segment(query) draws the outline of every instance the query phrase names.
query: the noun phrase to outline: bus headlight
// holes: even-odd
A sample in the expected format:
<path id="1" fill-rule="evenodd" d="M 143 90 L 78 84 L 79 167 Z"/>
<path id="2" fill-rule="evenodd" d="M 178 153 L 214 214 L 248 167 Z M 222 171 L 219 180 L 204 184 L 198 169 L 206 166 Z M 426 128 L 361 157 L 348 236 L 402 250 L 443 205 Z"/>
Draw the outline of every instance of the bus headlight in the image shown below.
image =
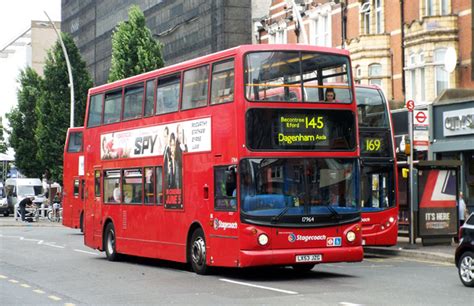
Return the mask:
<path id="1" fill-rule="evenodd" d="M 356 235 L 353 231 L 349 231 L 346 235 L 346 239 L 350 242 L 352 242 L 356 239 Z"/>
<path id="2" fill-rule="evenodd" d="M 389 220 L 390 223 L 392 223 L 396 220 L 392 217 L 390 217 Z"/>
<path id="3" fill-rule="evenodd" d="M 267 245 L 269 241 L 269 237 L 265 234 L 260 234 L 258 237 L 258 243 L 262 246 L 263 246 Z"/>

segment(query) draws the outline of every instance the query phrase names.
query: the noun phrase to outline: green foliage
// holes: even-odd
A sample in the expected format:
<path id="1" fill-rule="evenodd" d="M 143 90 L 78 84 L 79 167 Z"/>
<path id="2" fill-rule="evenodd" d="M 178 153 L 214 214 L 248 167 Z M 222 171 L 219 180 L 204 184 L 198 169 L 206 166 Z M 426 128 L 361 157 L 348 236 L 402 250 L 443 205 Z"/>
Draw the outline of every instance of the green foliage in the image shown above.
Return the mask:
<path id="1" fill-rule="evenodd" d="M 59 41 L 58 40 L 48 53 L 44 70 L 44 79 L 40 102 L 37 106 L 36 110 L 36 114 L 38 118 L 38 123 L 36 127 L 36 140 L 39 145 L 37 154 L 37 158 L 42 161 L 45 169 L 49 169 L 53 180 L 62 183 L 63 153 L 67 129 L 70 122 L 70 95 L 69 80 L 66 61 Z M 83 126 L 85 111 L 88 90 L 92 85 L 92 81 L 85 64 L 81 57 L 78 49 L 70 35 L 62 33 L 62 38 L 66 47 L 72 69 L 75 95 L 75 102 L 74 120 L 75 126 Z"/>
<path id="2" fill-rule="evenodd" d="M 0 153 L 5 153 L 7 150 L 7 145 L 5 141 L 4 134 L 4 129 L 2 119 L 2 117 L 0 117 Z"/>
<path id="3" fill-rule="evenodd" d="M 37 117 L 35 112 L 41 92 L 42 83 L 42 79 L 33 69 L 29 67 L 20 72 L 19 80 L 20 88 L 18 91 L 18 105 L 5 115 L 9 121 L 10 129 L 9 134 L 9 143 L 15 152 L 15 164 L 22 173 L 29 177 L 41 177 L 43 166 L 42 162 L 36 158 L 38 147 L 34 134 L 37 123 Z"/>
<path id="4" fill-rule="evenodd" d="M 120 22 L 113 33 L 112 42 L 112 61 L 109 76 L 109 82 L 111 82 L 153 70 L 163 67 L 164 65 L 161 51 L 162 47 L 160 43 L 152 37 L 151 31 L 146 27 L 144 14 L 137 5 L 133 5 L 129 10 L 128 16 L 129 20 L 124 22 Z"/>

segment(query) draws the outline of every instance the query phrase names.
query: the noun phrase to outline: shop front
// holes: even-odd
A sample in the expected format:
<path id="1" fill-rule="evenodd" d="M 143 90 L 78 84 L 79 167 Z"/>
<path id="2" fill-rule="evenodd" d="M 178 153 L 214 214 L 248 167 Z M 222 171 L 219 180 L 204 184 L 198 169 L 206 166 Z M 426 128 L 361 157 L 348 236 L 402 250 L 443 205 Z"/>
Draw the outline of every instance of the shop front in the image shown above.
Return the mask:
<path id="1" fill-rule="evenodd" d="M 429 160 L 457 160 L 461 162 L 460 171 L 458 181 L 459 191 L 463 191 L 466 203 L 470 212 L 474 211 L 474 90 L 462 89 L 451 89 L 445 91 L 430 107 L 431 124 L 430 125 L 429 135 L 430 143 L 428 155 Z"/>

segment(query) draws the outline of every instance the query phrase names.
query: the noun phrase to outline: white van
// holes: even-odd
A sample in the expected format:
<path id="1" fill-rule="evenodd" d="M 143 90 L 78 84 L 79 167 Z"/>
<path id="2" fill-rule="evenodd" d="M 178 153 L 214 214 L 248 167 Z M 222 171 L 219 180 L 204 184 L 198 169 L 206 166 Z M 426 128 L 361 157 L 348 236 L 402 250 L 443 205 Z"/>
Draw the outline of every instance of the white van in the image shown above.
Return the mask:
<path id="1" fill-rule="evenodd" d="M 42 183 L 40 179 L 26 178 L 12 178 L 6 180 L 4 188 L 8 203 L 10 205 L 14 206 L 27 196 L 35 196 L 33 202 L 39 205 L 43 204 L 45 200 L 43 187 Z"/>

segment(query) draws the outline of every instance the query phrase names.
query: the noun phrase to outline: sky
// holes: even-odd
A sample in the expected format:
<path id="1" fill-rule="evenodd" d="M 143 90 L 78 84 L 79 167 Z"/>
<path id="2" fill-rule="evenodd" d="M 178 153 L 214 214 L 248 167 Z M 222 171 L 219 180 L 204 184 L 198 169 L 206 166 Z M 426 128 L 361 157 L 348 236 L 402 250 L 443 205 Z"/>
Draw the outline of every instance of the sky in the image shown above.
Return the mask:
<path id="1" fill-rule="evenodd" d="M 0 12 L 0 50 L 29 28 L 31 24 L 31 20 L 37 20 L 46 21 L 48 20 L 44 12 L 45 10 L 53 21 L 61 21 L 61 0 L 14 0 L 12 1 L 2 1 Z M 5 113 L 9 112 L 17 103 L 16 92 L 18 88 L 17 79 L 20 70 L 26 66 L 26 47 L 15 47 L 15 53 L 8 56 L 8 58 L 0 58 L 0 114 L 3 118 L 3 123 L 6 123 Z"/>

